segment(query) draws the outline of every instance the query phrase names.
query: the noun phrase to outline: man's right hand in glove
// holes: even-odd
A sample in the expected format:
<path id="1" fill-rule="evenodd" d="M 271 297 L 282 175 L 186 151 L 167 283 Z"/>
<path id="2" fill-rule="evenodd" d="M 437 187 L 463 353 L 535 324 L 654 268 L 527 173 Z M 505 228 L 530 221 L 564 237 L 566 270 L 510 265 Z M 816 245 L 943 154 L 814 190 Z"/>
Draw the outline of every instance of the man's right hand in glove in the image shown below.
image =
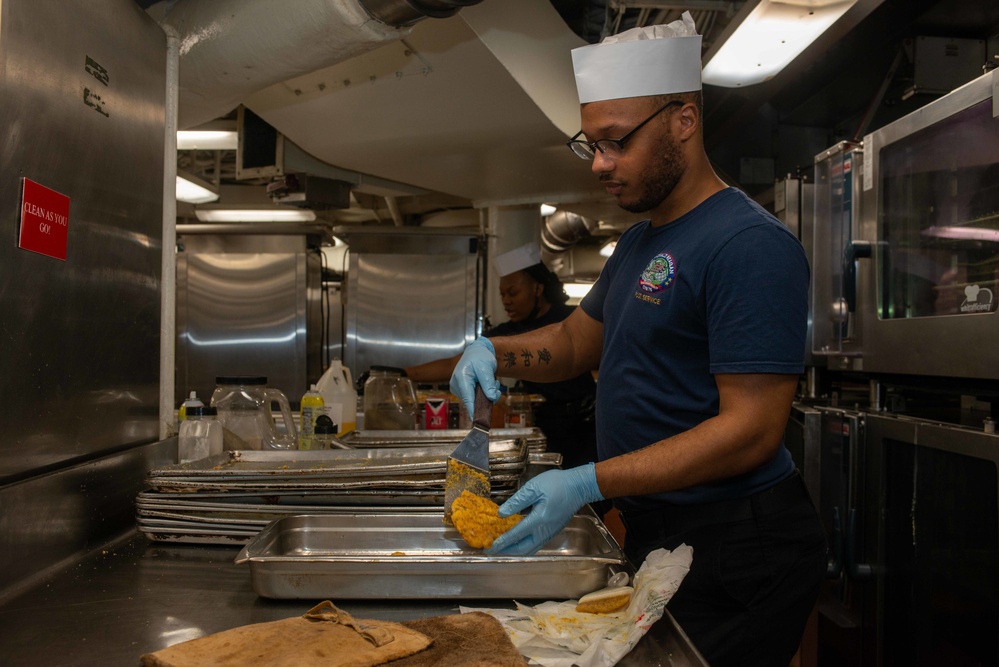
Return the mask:
<path id="1" fill-rule="evenodd" d="M 474 415 L 474 400 L 476 383 L 481 386 L 486 397 L 494 403 L 500 399 L 500 384 L 496 377 L 497 364 L 495 350 L 491 342 L 485 336 L 480 336 L 465 349 L 455 368 L 450 381 L 450 390 L 463 402 L 469 415 Z"/>

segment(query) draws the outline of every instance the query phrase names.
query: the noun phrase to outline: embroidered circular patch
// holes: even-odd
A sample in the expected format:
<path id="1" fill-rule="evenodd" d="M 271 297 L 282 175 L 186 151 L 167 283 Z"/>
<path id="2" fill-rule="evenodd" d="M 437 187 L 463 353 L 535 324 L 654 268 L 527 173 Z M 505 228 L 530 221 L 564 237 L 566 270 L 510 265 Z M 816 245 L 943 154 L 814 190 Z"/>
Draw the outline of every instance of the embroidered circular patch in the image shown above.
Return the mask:
<path id="1" fill-rule="evenodd" d="M 650 294 L 657 293 L 669 288 L 675 280 L 676 272 L 675 262 L 672 256 L 666 252 L 661 252 L 654 257 L 642 274 L 639 281 L 639 286 L 642 291 Z"/>

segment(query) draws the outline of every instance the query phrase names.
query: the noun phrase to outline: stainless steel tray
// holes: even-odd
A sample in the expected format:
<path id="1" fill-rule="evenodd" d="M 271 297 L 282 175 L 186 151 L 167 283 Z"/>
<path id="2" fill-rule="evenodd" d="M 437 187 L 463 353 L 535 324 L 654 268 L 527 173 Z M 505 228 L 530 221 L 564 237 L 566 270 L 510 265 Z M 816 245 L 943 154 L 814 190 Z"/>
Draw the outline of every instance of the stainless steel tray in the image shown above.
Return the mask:
<path id="1" fill-rule="evenodd" d="M 351 447 L 362 448 L 397 447 L 418 447 L 432 444 L 459 443 L 467 434 L 469 429 L 419 430 L 355 430 L 340 436 L 341 443 Z M 490 430 L 490 441 L 510 439 L 525 439 L 530 451 L 546 450 L 547 439 L 543 432 L 535 426 L 525 428 L 495 428 Z"/>
<path id="2" fill-rule="evenodd" d="M 350 489 L 341 491 L 298 489 L 291 491 L 278 491 L 271 493 L 263 493 L 258 488 L 251 491 L 231 490 L 195 490 L 187 491 L 182 489 L 142 492 L 161 497 L 173 497 L 180 502 L 185 502 L 190 499 L 224 499 L 233 501 L 240 500 L 261 504 L 289 505 L 294 504 L 327 506 L 336 505 L 389 506 L 444 506 L 444 492 L 442 488 L 426 490 Z M 498 503 L 510 496 L 516 490 L 515 486 L 501 488 L 492 487 L 490 497 Z M 424 511 L 432 511 L 428 507 L 424 507 Z"/>
<path id="3" fill-rule="evenodd" d="M 455 529 L 444 525 L 442 512 L 400 514 L 388 512 L 384 514 L 344 515 L 305 515 L 280 518 L 269 525 L 244 547 L 235 563 L 249 563 L 253 588 L 261 597 L 285 599 L 410 599 L 441 598 L 572 599 L 605 586 L 609 575 L 628 568 L 623 553 L 597 517 L 578 515 L 537 554 L 526 557 L 491 557 L 464 544 Z"/>
<path id="4" fill-rule="evenodd" d="M 321 491 L 334 493 L 368 489 L 375 490 L 424 491 L 443 490 L 445 486 L 445 479 L 443 474 L 434 476 L 415 476 L 392 478 L 371 478 L 361 477 L 351 480 L 329 480 L 325 479 L 288 481 L 279 480 L 257 481 L 249 481 L 237 479 L 206 480 L 179 478 L 150 480 L 150 487 L 162 491 L 232 490 L 237 491 L 254 491 L 262 493 L 278 492 Z M 520 478 L 520 474 L 506 475 L 490 475 L 491 486 L 497 489 L 505 488 L 515 488 Z"/>
<path id="5" fill-rule="evenodd" d="M 260 451 L 244 450 L 227 452 L 195 461 L 149 470 L 149 478 L 179 477 L 184 478 L 256 479 L 262 477 L 273 477 L 289 479 L 320 477 L 331 478 L 438 472 L 446 470 L 446 460 L 454 448 L 447 443 L 417 447 L 395 448 L 378 448 L 312 451 Z M 490 441 L 489 461 L 492 469 L 524 469 L 528 460 L 526 442 L 520 438 Z"/>

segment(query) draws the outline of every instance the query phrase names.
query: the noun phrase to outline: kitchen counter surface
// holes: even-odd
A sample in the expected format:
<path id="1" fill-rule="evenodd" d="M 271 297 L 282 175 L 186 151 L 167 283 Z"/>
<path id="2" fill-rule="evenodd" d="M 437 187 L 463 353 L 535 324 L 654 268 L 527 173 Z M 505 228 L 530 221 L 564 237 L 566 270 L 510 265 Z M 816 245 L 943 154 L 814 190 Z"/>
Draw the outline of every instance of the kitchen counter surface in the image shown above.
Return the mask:
<path id="1" fill-rule="evenodd" d="M 134 532 L 53 574 L 46 581 L 0 606 L 0 664 L 10 667 L 22 665 L 75 666 L 139 665 L 139 656 L 186 640 L 243 625 L 299 616 L 321 600 L 270 600 L 258 597 L 252 588 L 248 566 L 233 563 L 239 547 L 158 543 Z M 657 667 L 704 664 L 668 613 L 619 665 L 623 667 Z M 355 617 L 397 621 L 458 613 L 458 605 L 474 607 L 511 607 L 510 602 L 493 600 L 364 601 L 332 600 Z"/>

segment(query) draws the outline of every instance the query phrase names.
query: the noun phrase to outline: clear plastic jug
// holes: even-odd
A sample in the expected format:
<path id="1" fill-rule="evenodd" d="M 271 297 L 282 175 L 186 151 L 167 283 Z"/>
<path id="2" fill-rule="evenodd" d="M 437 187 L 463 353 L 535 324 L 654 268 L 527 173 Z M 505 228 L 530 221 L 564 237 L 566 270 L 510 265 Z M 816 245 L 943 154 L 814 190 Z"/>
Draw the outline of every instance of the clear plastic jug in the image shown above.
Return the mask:
<path id="1" fill-rule="evenodd" d="M 217 409 L 217 420 L 223 425 L 225 451 L 240 450 L 270 450 L 297 449 L 297 431 L 287 397 L 279 390 L 267 386 L 267 378 L 262 376 L 221 376 L 216 378 L 217 384 L 209 404 Z M 272 417 L 271 406 L 275 401 L 279 406 L 285 429 L 283 434 Z"/>
<path id="2" fill-rule="evenodd" d="M 417 426 L 418 409 L 415 391 L 411 381 L 400 368 L 372 366 L 364 386 L 364 429 L 369 430 L 415 430 Z"/>

